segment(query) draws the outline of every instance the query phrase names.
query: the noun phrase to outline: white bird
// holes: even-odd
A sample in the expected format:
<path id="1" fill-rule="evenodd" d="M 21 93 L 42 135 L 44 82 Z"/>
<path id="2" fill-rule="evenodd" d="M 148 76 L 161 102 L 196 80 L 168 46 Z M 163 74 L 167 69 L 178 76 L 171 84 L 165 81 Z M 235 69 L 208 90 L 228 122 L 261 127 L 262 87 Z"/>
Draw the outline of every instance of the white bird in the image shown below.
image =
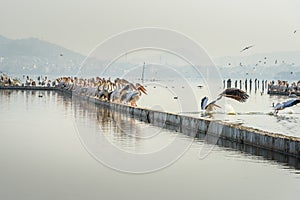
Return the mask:
<path id="1" fill-rule="evenodd" d="M 147 95 L 146 89 L 141 84 L 137 83 L 136 84 L 136 90 L 131 91 L 126 94 L 126 103 L 130 103 L 131 106 L 137 106 L 136 102 L 137 102 L 142 94 L 143 93 Z"/>
<path id="2" fill-rule="evenodd" d="M 216 107 L 217 107 L 221 108 L 215 103 L 219 100 L 224 96 L 225 97 L 230 98 L 243 103 L 244 102 L 249 98 L 249 95 L 244 91 L 240 89 L 234 88 L 227 88 L 221 93 L 217 99 L 209 103 L 208 102 L 208 97 L 204 97 L 201 101 L 201 108 L 202 110 L 211 111 Z"/>
<path id="3" fill-rule="evenodd" d="M 277 114 L 279 110 L 282 110 L 288 107 L 291 107 L 298 104 L 299 102 L 300 104 L 300 99 L 293 99 L 286 101 L 287 102 L 277 103 L 274 108 L 275 112 L 273 113 Z"/>

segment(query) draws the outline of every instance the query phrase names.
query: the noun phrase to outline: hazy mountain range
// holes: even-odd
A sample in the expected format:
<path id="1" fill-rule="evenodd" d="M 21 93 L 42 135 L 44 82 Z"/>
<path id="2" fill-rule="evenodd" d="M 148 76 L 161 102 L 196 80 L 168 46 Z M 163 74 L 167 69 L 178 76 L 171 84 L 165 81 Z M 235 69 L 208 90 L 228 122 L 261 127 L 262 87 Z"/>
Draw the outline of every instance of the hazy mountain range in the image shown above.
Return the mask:
<path id="1" fill-rule="evenodd" d="M 58 45 L 34 38 L 19 39 L 15 40 L 0 36 L 0 70 L 9 74 L 28 74 L 45 75 L 49 74 L 62 75 L 73 75 L 77 73 L 82 63 L 86 56 L 80 54 L 67 49 Z M 290 52 L 279 52 L 260 54 L 256 54 L 244 56 L 231 56 L 213 59 L 224 78 L 231 78 L 235 79 L 246 78 L 273 79 L 300 79 L 300 51 L 294 51 Z M 114 74 L 122 74 L 137 63 L 131 63 L 130 60 L 126 60 L 126 62 L 122 62 L 115 64 Z M 195 73 L 191 70 L 188 70 L 187 66 L 180 67 L 176 66 L 180 73 L 187 77 L 193 77 Z M 155 78 L 156 74 L 164 74 L 165 69 L 159 69 L 152 66 L 151 69 L 146 68 L 145 73 L 146 74 L 148 69 L 153 71 L 151 78 Z M 98 69 L 101 62 L 90 59 L 91 62 L 89 67 L 92 72 L 99 71 Z M 136 75 L 141 76 L 142 64 L 138 64 L 138 70 L 136 70 Z M 159 60 L 164 60 L 160 56 Z"/>
<path id="2" fill-rule="evenodd" d="M 0 36 L 0 70 L 10 74 L 62 74 L 60 73 L 69 74 L 74 71 L 78 70 L 80 64 L 84 58 L 84 56 L 62 47 L 51 43 L 34 38 L 20 39 L 14 40 L 10 39 Z"/>

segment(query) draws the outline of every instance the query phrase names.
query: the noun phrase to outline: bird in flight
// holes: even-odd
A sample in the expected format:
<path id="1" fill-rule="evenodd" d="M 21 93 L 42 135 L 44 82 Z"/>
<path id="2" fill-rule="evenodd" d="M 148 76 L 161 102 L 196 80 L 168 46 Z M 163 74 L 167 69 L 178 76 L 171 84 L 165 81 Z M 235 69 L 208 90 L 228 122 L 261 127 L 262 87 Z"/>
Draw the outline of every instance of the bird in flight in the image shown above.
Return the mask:
<path id="1" fill-rule="evenodd" d="M 205 96 L 201 101 L 201 110 L 212 111 L 215 107 L 222 108 L 215 103 L 223 97 L 225 97 L 233 99 L 242 103 L 247 101 L 246 100 L 249 98 L 249 95 L 244 91 L 240 89 L 234 88 L 227 88 L 221 93 L 217 99 L 209 103 L 208 102 L 208 97 Z"/>
<path id="2" fill-rule="evenodd" d="M 255 45 L 249 45 L 251 46 L 246 46 L 245 48 L 240 51 L 241 52 L 242 52 L 249 49 L 253 47 Z"/>
<path id="3" fill-rule="evenodd" d="M 285 102 L 279 103 L 276 104 L 274 108 L 275 112 L 276 115 L 280 109 L 281 110 L 282 110 L 288 107 L 291 107 L 298 104 L 299 102 L 300 104 L 300 99 L 292 99 Z"/>
<path id="4" fill-rule="evenodd" d="M 299 30 L 294 30 L 293 32 L 294 34 Z"/>

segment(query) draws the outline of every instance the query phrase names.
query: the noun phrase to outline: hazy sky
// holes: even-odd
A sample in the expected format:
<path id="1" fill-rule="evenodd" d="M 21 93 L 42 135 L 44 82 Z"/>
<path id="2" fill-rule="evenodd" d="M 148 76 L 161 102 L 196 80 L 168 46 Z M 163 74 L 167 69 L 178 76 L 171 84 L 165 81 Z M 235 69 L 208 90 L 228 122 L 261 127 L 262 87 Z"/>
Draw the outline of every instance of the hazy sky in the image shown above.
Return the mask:
<path id="1" fill-rule="evenodd" d="M 0 0 L 1 4 L 0 19 L 0 35 L 12 38 L 36 37 L 65 47 L 86 55 L 96 45 L 110 36 L 125 30 L 145 26 L 163 27 L 176 30 L 189 36 L 202 45 L 212 57 L 231 55 L 238 55 L 243 47 L 254 44 L 255 48 L 248 50 L 247 54 L 266 52 L 292 50 L 300 50 L 300 31 L 293 35 L 293 30 L 300 29 L 300 0 L 208 0 L 204 1 L 198 0 L 94 0 Z"/>

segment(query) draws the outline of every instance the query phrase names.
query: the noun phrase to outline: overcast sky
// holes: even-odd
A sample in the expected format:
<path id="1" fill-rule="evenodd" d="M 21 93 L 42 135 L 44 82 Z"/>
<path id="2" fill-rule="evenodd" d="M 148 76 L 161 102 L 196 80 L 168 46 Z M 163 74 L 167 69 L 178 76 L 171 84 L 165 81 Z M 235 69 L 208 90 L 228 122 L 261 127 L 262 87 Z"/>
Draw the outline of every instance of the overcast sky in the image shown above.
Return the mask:
<path id="1" fill-rule="evenodd" d="M 293 35 L 293 30 L 300 29 L 300 0 L 208 0 L 204 1 L 200 0 L 108 0 L 0 0 L 0 35 L 14 39 L 28 37 L 34 37 L 48 41 L 86 55 L 91 50 L 99 43 L 108 37 L 128 29 L 146 26 L 163 27 L 176 30 L 185 34 L 192 38 L 202 45 L 212 57 L 217 57 L 231 55 L 239 55 L 242 48 L 248 45 L 256 45 L 247 54 L 266 52 L 293 50 L 300 50 L 300 31 Z"/>

